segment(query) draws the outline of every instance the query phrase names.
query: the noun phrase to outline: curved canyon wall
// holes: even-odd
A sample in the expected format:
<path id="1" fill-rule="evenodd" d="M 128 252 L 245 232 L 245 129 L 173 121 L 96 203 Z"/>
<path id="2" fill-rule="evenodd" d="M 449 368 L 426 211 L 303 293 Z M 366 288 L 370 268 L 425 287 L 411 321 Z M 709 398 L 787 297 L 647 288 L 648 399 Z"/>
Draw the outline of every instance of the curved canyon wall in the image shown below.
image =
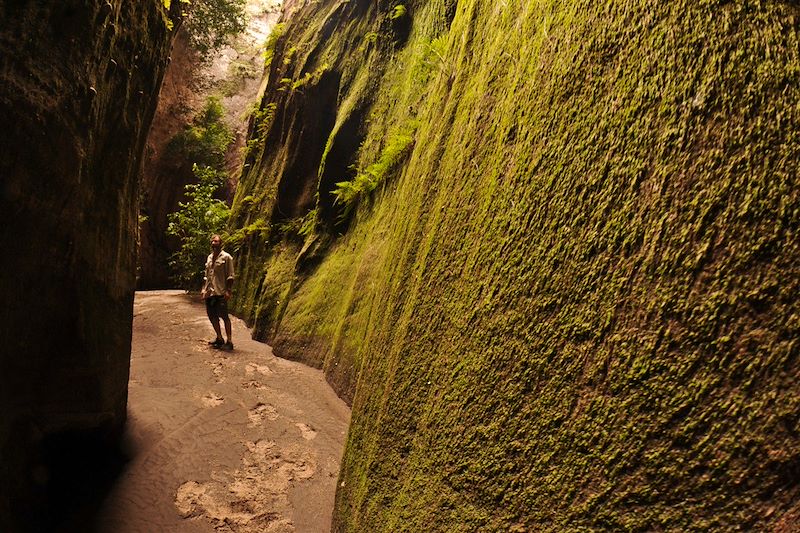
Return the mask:
<path id="1" fill-rule="evenodd" d="M 800 146 L 800 9 L 795 2 L 649 1 L 587 2 L 440 0 L 388 3 L 323 1 L 290 3 L 292 14 L 274 35 L 267 90 L 252 124 L 245 167 L 234 203 L 229 247 L 237 252 L 241 269 L 235 305 L 279 354 L 316 364 L 354 408 L 336 502 L 334 531 L 651 531 L 794 530 L 800 522 L 800 387 L 799 383 L 800 195 L 797 176 Z"/>
<path id="2" fill-rule="evenodd" d="M 146 133 L 154 111 L 171 38 L 165 9 L 161 0 L 126 1 L 61 0 L 51 2 L 17 0 L 0 2 L 0 211 L 4 216 L 0 238 L 3 260 L 0 288 L 4 303 L 0 307 L 0 405 L 0 529 L 6 531 L 47 526 L 53 511 L 47 500 L 51 478 L 46 451 L 49 442 L 58 435 L 90 433 L 103 440 L 118 434 L 125 419 L 130 350 L 137 222 L 137 182 Z M 179 20 L 175 4 L 172 17 Z"/>

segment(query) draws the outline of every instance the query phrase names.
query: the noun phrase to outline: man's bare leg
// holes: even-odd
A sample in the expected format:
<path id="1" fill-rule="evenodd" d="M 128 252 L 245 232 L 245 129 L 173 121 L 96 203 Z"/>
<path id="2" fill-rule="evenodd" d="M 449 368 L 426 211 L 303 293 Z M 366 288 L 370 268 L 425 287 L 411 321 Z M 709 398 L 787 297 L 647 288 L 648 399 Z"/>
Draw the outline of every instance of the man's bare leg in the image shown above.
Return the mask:
<path id="1" fill-rule="evenodd" d="M 223 339 L 219 322 L 219 319 L 215 320 L 212 320 L 211 323 L 214 330 L 216 334 L 216 340 L 222 341 Z M 227 325 L 226 323 L 226 332 L 229 325 L 229 320 Z M 230 339 L 230 333 L 228 336 L 229 336 Z"/>
<path id="2" fill-rule="evenodd" d="M 229 317 L 226 317 L 222 319 L 224 323 L 225 328 L 225 332 L 227 336 L 227 342 L 228 344 L 232 344 L 232 339 L 231 341 L 232 334 L 232 330 L 231 321 Z M 217 328 L 219 328 L 219 325 L 217 325 Z"/>

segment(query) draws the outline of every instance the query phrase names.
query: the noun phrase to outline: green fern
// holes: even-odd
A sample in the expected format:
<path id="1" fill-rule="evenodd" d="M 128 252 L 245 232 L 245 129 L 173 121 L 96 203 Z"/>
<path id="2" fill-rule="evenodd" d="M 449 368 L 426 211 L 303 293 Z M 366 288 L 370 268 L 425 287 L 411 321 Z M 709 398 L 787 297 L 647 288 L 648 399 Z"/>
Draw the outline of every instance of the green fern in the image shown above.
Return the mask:
<path id="1" fill-rule="evenodd" d="M 349 181 L 336 182 L 333 194 L 335 198 L 334 203 L 344 205 L 343 216 L 347 216 L 362 197 L 366 197 L 374 191 L 386 178 L 413 146 L 415 132 L 418 126 L 418 121 L 412 121 L 389 137 L 386 145 L 381 152 L 377 161 L 356 174 L 355 178 Z"/>

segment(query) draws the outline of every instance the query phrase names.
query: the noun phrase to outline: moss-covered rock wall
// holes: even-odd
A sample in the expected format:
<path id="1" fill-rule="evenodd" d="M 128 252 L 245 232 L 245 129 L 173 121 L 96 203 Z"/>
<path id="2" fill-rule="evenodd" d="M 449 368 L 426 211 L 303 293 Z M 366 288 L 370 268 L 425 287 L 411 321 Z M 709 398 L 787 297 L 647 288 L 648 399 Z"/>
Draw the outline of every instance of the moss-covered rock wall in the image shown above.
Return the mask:
<path id="1" fill-rule="evenodd" d="M 48 497 L 53 477 L 46 451 L 49 440 L 57 435 L 90 433 L 104 439 L 117 433 L 125 420 L 131 332 L 137 221 L 137 180 L 146 132 L 152 117 L 171 38 L 161 0 L 129 1 L 62 0 L 54 1 L 0 0 L 0 194 L 2 269 L 0 276 L 0 411 L 0 531 L 43 530 L 54 525 L 57 512 Z"/>
<path id="2" fill-rule="evenodd" d="M 249 154 L 236 198 L 230 246 L 238 251 L 241 273 L 235 305 L 282 354 L 321 366 L 340 394 L 353 401 L 353 418 L 340 476 L 334 523 L 335 531 L 790 531 L 800 526 L 800 394 L 798 356 L 800 332 L 800 197 L 797 174 L 800 154 L 800 8 L 795 2 L 622 0 L 615 2 L 444 0 L 387 4 L 356 0 L 297 5 L 276 39 L 262 108 L 253 120 Z"/>

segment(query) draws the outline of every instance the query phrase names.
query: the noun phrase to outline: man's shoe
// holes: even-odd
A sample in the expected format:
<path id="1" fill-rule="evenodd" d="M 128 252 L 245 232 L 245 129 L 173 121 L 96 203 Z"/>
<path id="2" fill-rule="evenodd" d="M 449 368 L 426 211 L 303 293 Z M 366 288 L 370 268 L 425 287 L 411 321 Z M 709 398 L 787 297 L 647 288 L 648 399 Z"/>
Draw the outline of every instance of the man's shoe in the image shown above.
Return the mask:
<path id="1" fill-rule="evenodd" d="M 222 345 L 223 349 L 227 350 L 228 351 L 233 351 L 234 347 L 232 342 L 230 341 L 229 341 Z"/>
<path id="2" fill-rule="evenodd" d="M 211 347 L 217 348 L 221 347 L 225 344 L 224 343 L 223 339 L 216 339 L 213 341 L 208 341 L 208 345 L 213 346 Z"/>

